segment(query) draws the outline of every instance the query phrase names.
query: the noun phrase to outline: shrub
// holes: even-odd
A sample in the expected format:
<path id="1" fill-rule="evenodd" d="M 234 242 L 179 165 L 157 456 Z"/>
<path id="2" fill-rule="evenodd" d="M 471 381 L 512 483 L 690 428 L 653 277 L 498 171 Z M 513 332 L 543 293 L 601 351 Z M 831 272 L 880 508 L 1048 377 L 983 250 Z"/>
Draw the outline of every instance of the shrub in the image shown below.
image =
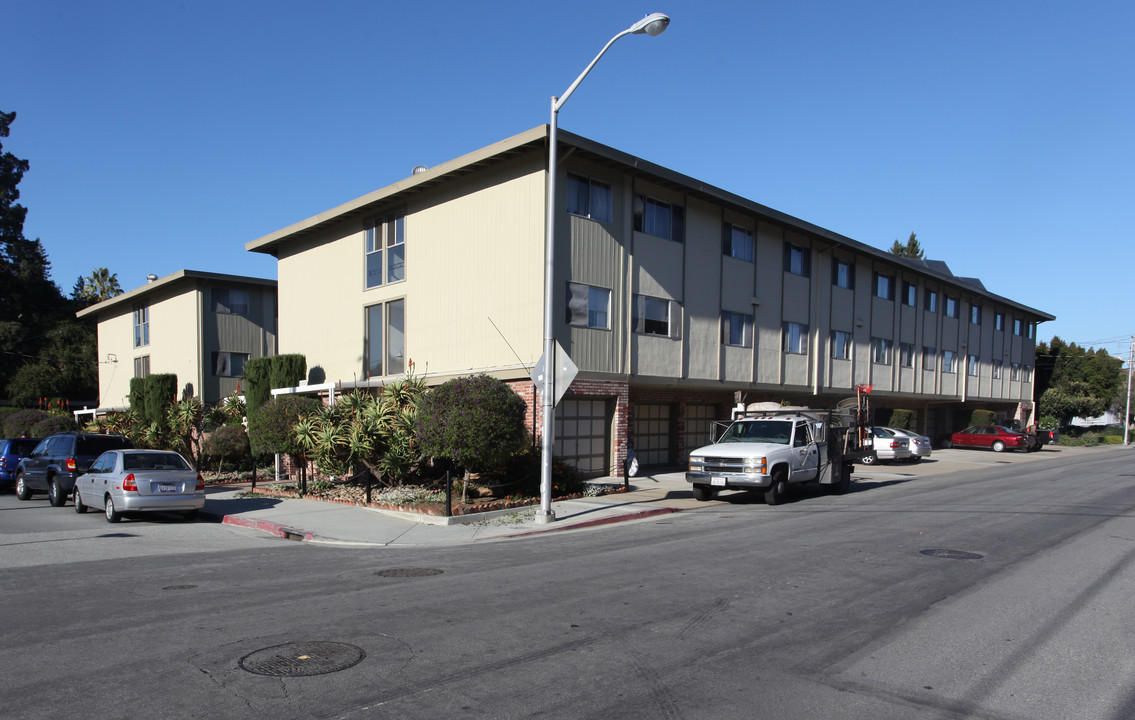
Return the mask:
<path id="1" fill-rule="evenodd" d="M 294 436 L 293 427 L 301 416 L 315 411 L 321 404 L 315 399 L 294 395 L 283 395 L 267 401 L 251 414 L 248 421 L 248 435 L 252 451 L 257 454 L 267 454 L 278 453 L 297 456 L 303 451 Z"/>
<path id="2" fill-rule="evenodd" d="M 248 415 L 254 414 L 255 410 L 268 401 L 271 389 L 275 388 L 296 386 L 306 376 L 306 358 L 300 354 L 287 354 L 267 357 L 251 358 L 244 365 L 244 377 L 246 381 L 245 395 Z"/>
<path id="3" fill-rule="evenodd" d="M 900 429 L 911 429 L 913 424 L 914 411 L 907 409 L 895 409 L 891 415 L 889 427 Z"/>
<path id="4" fill-rule="evenodd" d="M 167 419 L 167 408 L 177 401 L 177 374 L 166 373 L 150 374 L 145 378 L 143 404 L 141 410 L 145 422 L 165 428 Z"/>
<path id="5" fill-rule="evenodd" d="M 994 411 L 982 409 L 976 409 L 972 411 L 969 425 L 973 426 L 980 425 L 990 425 L 994 423 L 995 414 Z"/>
<path id="6" fill-rule="evenodd" d="M 512 481 L 507 486 L 510 493 L 534 497 L 540 495 L 541 449 L 529 446 L 522 452 L 516 454 L 502 471 L 503 480 Z M 552 470 L 552 493 L 554 497 L 579 494 L 585 490 L 586 484 L 574 467 L 558 459 L 553 459 Z"/>
<path id="7" fill-rule="evenodd" d="M 223 425 L 216 428 L 206 439 L 203 444 L 203 453 L 212 460 L 216 461 L 218 472 L 222 467 L 226 458 L 237 461 L 242 460 L 250 454 L 250 445 L 249 438 L 243 426 L 235 425 Z"/>
<path id="8" fill-rule="evenodd" d="M 33 427 L 31 435 L 34 437 L 44 438 L 58 432 L 77 430 L 77 424 L 72 417 L 57 415 L 50 415 L 42 420 Z"/>
<path id="9" fill-rule="evenodd" d="M 40 437 L 33 434 L 34 426 L 50 417 L 49 413 L 36 409 L 18 410 L 4 418 L 3 429 L 3 438 L 17 438 L 21 436 Z"/>

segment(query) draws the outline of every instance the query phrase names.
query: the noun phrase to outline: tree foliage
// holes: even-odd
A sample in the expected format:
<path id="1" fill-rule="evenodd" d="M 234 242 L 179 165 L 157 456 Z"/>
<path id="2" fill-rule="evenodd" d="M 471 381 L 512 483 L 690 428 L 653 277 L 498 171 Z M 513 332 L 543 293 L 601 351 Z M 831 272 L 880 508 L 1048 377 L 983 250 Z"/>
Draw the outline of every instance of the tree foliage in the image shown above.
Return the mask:
<path id="1" fill-rule="evenodd" d="M 293 387 L 306 377 L 306 358 L 301 354 L 285 354 L 267 357 L 251 358 L 244 364 L 245 395 L 248 415 L 253 415 L 259 407 L 265 403 L 271 395 L 270 391 L 275 388 Z"/>
<path id="2" fill-rule="evenodd" d="M 321 404 L 315 399 L 294 395 L 282 395 L 268 400 L 248 417 L 248 433 L 252 450 L 256 454 L 287 454 L 297 459 L 303 452 L 303 448 L 296 439 L 293 429 L 300 418 L 315 411 Z"/>
<path id="3" fill-rule="evenodd" d="M 448 459 L 466 470 L 466 480 L 470 472 L 491 471 L 506 464 L 511 457 L 524 449 L 527 443 L 525 424 L 526 404 L 505 382 L 483 375 L 453 379 L 429 392 L 423 400 L 418 415 L 418 437 L 424 455 Z"/>
<path id="4" fill-rule="evenodd" d="M 12 413 L 5 417 L 2 426 L 3 438 L 17 438 L 22 436 L 31 437 L 38 437 L 32 433 L 37 424 L 50 417 L 50 413 L 37 409 L 24 409 Z"/>
<path id="5" fill-rule="evenodd" d="M 912 231 L 905 245 L 896 239 L 889 251 L 892 254 L 901 257 L 917 259 L 924 259 L 924 252 L 920 245 L 915 233 Z"/>
<path id="6" fill-rule="evenodd" d="M 205 456 L 216 461 L 218 473 L 222 470 L 226 458 L 240 461 L 250 454 L 250 444 L 248 436 L 243 426 L 239 425 L 223 425 L 213 430 L 203 443 L 203 452 Z"/>
<path id="7" fill-rule="evenodd" d="M 91 305 L 117 296 L 123 293 L 116 274 L 104 267 L 93 269 L 90 275 L 78 278 L 72 290 L 71 297 L 85 305 Z"/>
<path id="8" fill-rule="evenodd" d="M 1055 417 L 1061 426 L 1067 426 L 1074 417 L 1098 417 L 1125 396 L 1126 378 L 1122 360 L 1112 356 L 1104 349 L 1083 348 L 1075 343 L 1068 343 L 1054 336 L 1049 343 L 1038 343 L 1036 350 L 1034 380 L 1040 415 Z"/>

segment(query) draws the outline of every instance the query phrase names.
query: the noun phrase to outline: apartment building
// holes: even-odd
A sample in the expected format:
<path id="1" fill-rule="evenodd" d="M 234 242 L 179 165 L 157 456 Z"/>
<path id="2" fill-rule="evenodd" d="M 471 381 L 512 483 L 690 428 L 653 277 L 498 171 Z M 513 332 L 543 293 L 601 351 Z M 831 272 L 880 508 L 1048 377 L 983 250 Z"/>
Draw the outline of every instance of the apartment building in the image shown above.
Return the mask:
<path id="1" fill-rule="evenodd" d="M 157 373 L 176 373 L 182 395 L 196 396 L 206 403 L 216 402 L 237 389 L 247 359 L 276 354 L 276 282 L 272 280 L 190 270 L 182 270 L 159 279 L 154 277 L 145 285 L 77 312 L 78 317 L 92 317 L 97 321 L 100 408 L 127 408 L 131 378 Z"/>
<path id="2" fill-rule="evenodd" d="M 581 371 L 557 408 L 556 454 L 592 475 L 618 471 L 630 445 L 644 466 L 681 463 L 688 451 L 711 440 L 714 421 L 726 417 L 738 394 L 747 402 L 776 401 L 825 408 L 853 394 L 856 385 L 872 385 L 875 406 L 912 409 L 923 433 L 951 433 L 979 406 L 1009 418 L 1030 407 L 1036 325 L 1055 317 L 993 293 L 977 279 L 955 277 L 944 262 L 906 260 L 660 166 L 560 130 L 555 228 L 554 335 Z M 249 243 L 246 249 L 278 258 L 280 352 L 305 354 L 314 383 L 334 383 L 341 388 L 378 385 L 412 371 L 432 383 L 481 372 L 507 380 L 534 409 L 540 405 L 529 373 L 542 353 L 545 186 L 548 128 L 541 126 L 435 167 Z M 531 431 L 539 436 L 539 412 L 531 412 Z"/>

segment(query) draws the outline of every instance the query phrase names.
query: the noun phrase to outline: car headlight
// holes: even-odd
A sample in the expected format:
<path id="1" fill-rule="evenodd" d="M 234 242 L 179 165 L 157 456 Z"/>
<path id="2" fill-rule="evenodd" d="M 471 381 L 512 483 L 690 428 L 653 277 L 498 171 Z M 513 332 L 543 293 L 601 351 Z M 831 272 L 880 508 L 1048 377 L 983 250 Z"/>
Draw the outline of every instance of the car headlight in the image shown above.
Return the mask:
<path id="1" fill-rule="evenodd" d="M 748 474 L 766 474 L 766 458 L 761 457 L 759 458 L 746 458 L 744 462 L 744 471 Z"/>

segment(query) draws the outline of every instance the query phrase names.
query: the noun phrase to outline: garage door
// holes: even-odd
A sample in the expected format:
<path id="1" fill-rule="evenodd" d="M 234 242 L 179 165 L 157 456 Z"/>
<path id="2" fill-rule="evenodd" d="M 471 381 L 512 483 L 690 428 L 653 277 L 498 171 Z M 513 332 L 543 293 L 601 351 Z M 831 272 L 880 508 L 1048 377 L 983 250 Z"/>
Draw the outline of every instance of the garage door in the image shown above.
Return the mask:
<path id="1" fill-rule="evenodd" d="M 640 466 L 659 465 L 668 465 L 670 460 L 671 406 L 666 404 L 636 404 L 634 410 L 634 449 Z"/>
<path id="2" fill-rule="evenodd" d="M 717 407 L 713 405 L 701 404 L 690 404 L 686 406 L 685 441 L 684 455 L 683 460 L 687 459 L 691 451 L 710 444 L 714 441 L 714 423 L 716 419 Z"/>
<path id="3" fill-rule="evenodd" d="M 573 466 L 585 477 L 595 477 L 609 475 L 610 462 L 609 437 L 611 422 L 609 411 L 609 401 L 605 399 L 564 399 L 556 408 L 555 457 Z"/>

